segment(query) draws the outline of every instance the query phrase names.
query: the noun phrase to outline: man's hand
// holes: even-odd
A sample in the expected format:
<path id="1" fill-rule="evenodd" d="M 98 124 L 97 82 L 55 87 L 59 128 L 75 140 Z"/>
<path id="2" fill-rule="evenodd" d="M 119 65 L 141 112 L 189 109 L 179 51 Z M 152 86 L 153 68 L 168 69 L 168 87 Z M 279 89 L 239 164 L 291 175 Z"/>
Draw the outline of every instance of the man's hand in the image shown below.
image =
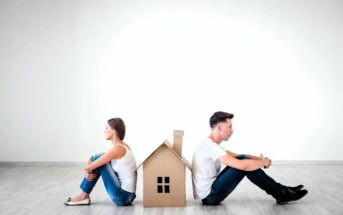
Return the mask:
<path id="1" fill-rule="evenodd" d="M 84 175 L 87 180 L 89 181 L 93 181 L 97 176 L 98 175 L 91 172 L 88 172 L 85 168 L 84 173 Z"/>
<path id="2" fill-rule="evenodd" d="M 264 165 L 263 165 L 265 169 L 270 167 L 272 163 L 272 160 L 267 157 L 264 157 L 262 153 L 261 156 L 260 155 L 262 162 L 263 160 Z"/>

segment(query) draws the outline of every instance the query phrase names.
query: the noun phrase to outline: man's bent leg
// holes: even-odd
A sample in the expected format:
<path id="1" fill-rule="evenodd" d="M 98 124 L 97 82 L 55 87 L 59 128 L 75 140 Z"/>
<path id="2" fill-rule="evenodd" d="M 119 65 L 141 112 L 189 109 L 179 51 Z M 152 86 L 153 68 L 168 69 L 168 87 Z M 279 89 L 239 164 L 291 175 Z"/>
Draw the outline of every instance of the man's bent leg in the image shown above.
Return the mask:
<path id="1" fill-rule="evenodd" d="M 218 204 L 226 198 L 237 186 L 247 173 L 244 171 L 240 170 L 226 166 L 228 167 L 224 168 L 213 183 L 212 185 L 211 192 L 206 198 L 202 200 L 204 204 L 214 205 Z M 235 158 L 242 160 L 247 159 L 250 159 L 244 155 L 241 155 Z"/>
<path id="2" fill-rule="evenodd" d="M 244 177 L 246 174 L 245 172 L 231 167 L 227 166 L 217 177 L 215 181 L 213 182 L 210 194 L 204 199 L 202 200 L 204 204 L 211 205 L 216 205 L 218 204 L 226 198 L 237 186 Z"/>
<path id="3" fill-rule="evenodd" d="M 288 191 L 287 187 L 281 184 L 276 182 L 274 179 L 269 176 L 261 169 L 257 169 L 257 170 L 249 172 L 247 172 L 247 175 L 248 179 L 263 190 L 266 191 L 267 194 L 271 195 L 277 200 L 282 198 Z"/>

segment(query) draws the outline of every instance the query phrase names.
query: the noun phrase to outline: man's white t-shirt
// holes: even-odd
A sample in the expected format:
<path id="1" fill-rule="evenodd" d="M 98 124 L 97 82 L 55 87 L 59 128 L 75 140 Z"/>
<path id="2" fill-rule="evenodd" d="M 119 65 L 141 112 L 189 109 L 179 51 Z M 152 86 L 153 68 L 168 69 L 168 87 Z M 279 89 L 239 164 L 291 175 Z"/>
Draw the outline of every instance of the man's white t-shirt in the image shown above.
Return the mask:
<path id="1" fill-rule="evenodd" d="M 227 154 L 226 150 L 222 147 L 214 142 L 209 138 L 208 138 L 200 144 L 196 150 L 193 156 L 192 165 L 192 172 L 193 190 L 194 198 L 203 199 L 209 195 L 211 191 L 211 187 L 216 178 L 219 173 L 221 168 L 221 164 L 218 159 L 223 156 Z"/>

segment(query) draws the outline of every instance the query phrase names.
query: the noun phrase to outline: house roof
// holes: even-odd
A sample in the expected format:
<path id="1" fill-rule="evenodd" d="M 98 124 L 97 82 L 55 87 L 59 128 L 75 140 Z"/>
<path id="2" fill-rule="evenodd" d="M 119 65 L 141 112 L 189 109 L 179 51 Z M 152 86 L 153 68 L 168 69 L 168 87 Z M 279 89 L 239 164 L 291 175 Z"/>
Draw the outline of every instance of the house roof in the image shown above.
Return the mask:
<path id="1" fill-rule="evenodd" d="M 191 171 L 192 171 L 191 164 L 183 157 L 181 157 L 173 150 L 172 145 L 168 140 L 166 140 L 161 144 L 142 162 L 137 168 L 137 170 L 141 166 L 154 154 L 158 151 L 158 149 L 165 145 L 166 147 L 167 145 L 167 149 L 169 149 L 180 161 L 184 163 L 187 168 Z"/>

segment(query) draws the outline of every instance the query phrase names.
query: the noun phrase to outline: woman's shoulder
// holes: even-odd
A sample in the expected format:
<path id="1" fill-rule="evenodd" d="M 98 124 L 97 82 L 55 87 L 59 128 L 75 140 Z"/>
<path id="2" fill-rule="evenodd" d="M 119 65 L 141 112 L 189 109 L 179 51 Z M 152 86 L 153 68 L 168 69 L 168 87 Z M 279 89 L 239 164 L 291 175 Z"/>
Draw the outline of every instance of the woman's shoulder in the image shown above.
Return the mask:
<path id="1" fill-rule="evenodd" d="M 112 149 L 116 151 L 120 151 L 118 152 L 122 151 L 125 152 L 126 150 L 126 149 L 125 145 L 121 144 L 117 144 L 113 146 Z"/>
<path id="2" fill-rule="evenodd" d="M 125 155 L 126 153 L 126 148 L 120 144 L 117 144 L 113 146 L 109 149 L 109 153 L 113 155 L 111 156 L 115 159 L 119 159 Z"/>
<path id="3" fill-rule="evenodd" d="M 122 145 L 126 147 L 127 149 L 131 150 L 131 147 L 130 149 L 129 145 L 124 142 L 122 142 Z"/>

